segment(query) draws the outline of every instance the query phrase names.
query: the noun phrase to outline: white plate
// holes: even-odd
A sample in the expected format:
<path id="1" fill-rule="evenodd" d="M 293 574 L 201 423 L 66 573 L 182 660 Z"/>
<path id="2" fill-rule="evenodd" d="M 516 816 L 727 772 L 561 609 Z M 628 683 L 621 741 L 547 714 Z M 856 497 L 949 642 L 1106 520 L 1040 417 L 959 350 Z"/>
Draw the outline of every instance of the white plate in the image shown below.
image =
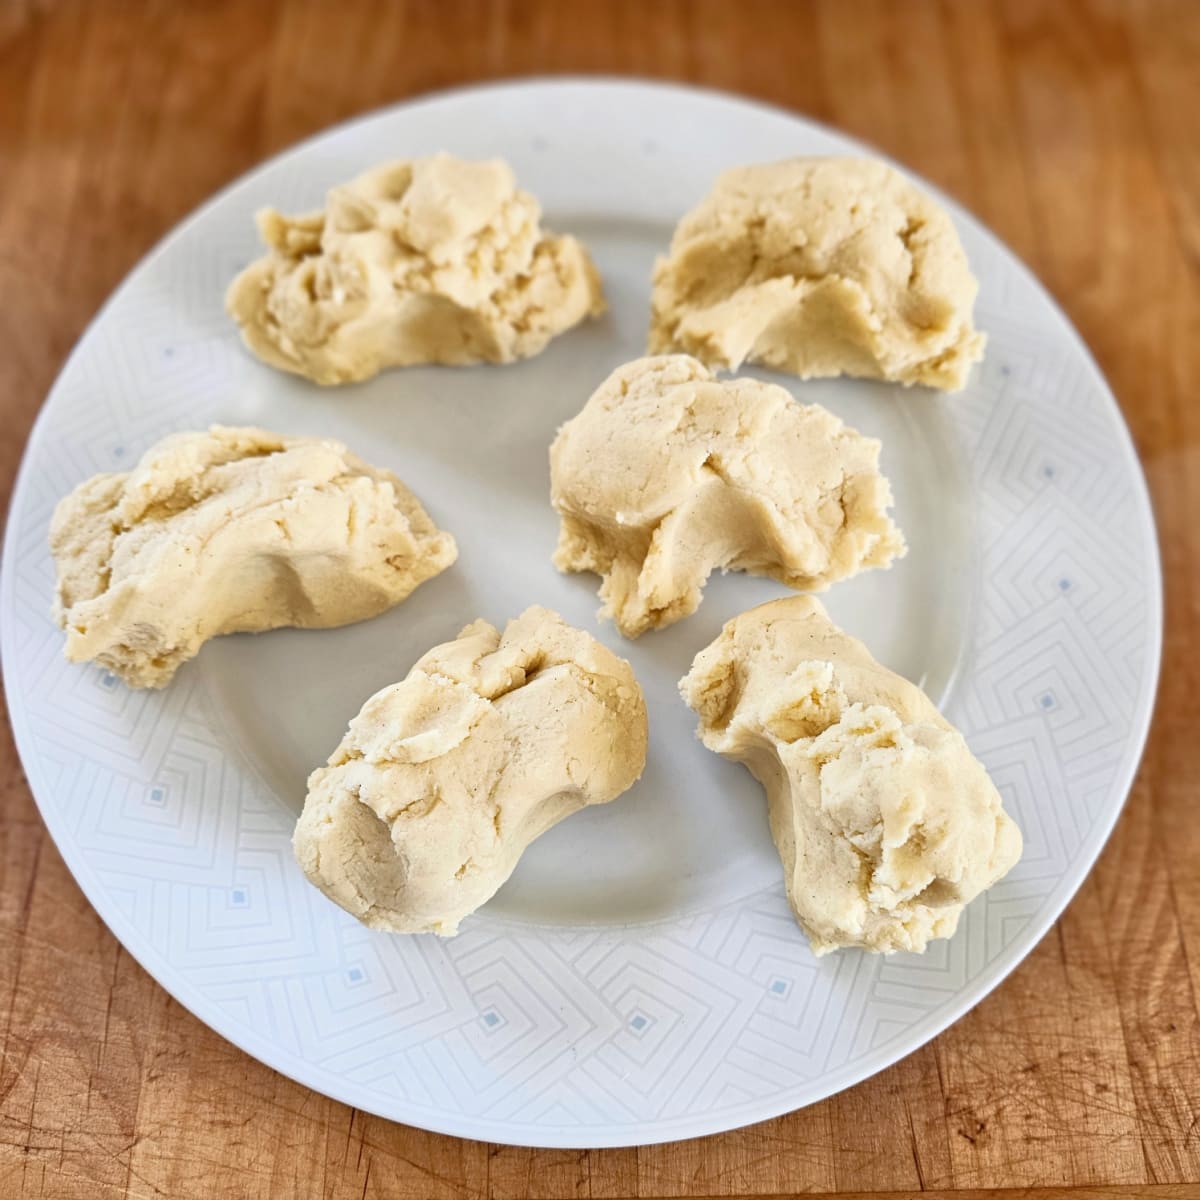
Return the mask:
<path id="1" fill-rule="evenodd" d="M 713 580 L 696 616 L 631 644 L 595 622 L 595 579 L 559 577 L 550 563 L 557 521 L 548 504 L 547 444 L 611 368 L 643 351 L 652 258 L 724 166 L 797 154 L 862 152 L 858 144 L 787 114 L 714 94 L 640 83 L 530 82 L 447 94 L 352 122 L 284 154 L 221 194 L 170 236 L 122 285 L 72 355 L 36 424 L 11 508 L 0 597 L 8 697 L 23 762 L 47 825 L 81 887 L 126 948 L 184 1005 L 246 1051 L 305 1084 L 365 1110 L 418 1126 L 491 1141 L 553 1146 L 629 1145 L 720 1131 L 788 1111 L 848 1086 L 913 1050 L 979 1000 L 1030 950 L 1082 881 L 1121 808 L 1145 738 L 1160 655 L 1160 577 L 1152 518 L 1139 466 L 1113 398 L 1077 336 L 1027 271 L 969 216 L 950 206 L 981 284 L 977 318 L 990 337 L 986 362 L 958 398 L 849 380 L 789 385 L 880 438 L 911 554 L 895 568 L 839 585 L 827 596 L 831 613 L 889 665 L 925 685 L 987 764 L 1026 837 L 1021 865 L 967 911 L 956 936 L 920 956 L 812 955 L 789 914 L 757 784 L 701 747 L 674 685 L 726 618 L 784 590 L 740 575 Z M 618 802 L 574 816 L 533 845 L 502 892 L 451 941 L 369 933 L 304 882 L 288 845 L 307 774 L 333 747 L 362 700 L 477 615 L 499 623 L 535 601 L 555 608 L 630 659 L 649 696 L 652 741 L 645 779 Z M 216 421 L 335 436 L 403 477 L 460 544 L 460 563 L 383 618 L 339 631 L 230 638 L 208 645 L 164 693 L 131 692 L 100 669 L 67 665 L 48 612 L 54 577 L 45 538 L 54 501 L 89 474 L 126 468 L 160 435 Z M 447 149 L 467 157 L 502 155 L 543 203 L 549 227 L 581 235 L 604 275 L 611 315 L 557 340 L 541 358 L 517 366 L 394 371 L 360 387 L 322 391 L 251 360 L 222 311 L 224 285 L 257 251 L 251 216 L 258 206 L 318 207 L 327 187 L 381 160 Z"/>

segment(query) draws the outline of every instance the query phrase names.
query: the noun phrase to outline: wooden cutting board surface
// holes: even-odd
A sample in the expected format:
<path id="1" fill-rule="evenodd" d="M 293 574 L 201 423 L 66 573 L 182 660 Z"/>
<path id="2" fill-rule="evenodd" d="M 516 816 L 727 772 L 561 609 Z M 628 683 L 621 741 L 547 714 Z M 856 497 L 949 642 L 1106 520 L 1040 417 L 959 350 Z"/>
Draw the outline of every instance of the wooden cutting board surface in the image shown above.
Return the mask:
<path id="1" fill-rule="evenodd" d="M 463 1198 L 758 1196 L 809 1191 L 861 1197 L 916 1193 L 971 1198 L 1200 1197 L 1200 397 L 1200 1 L 832 0 L 825 2 L 476 2 L 0 0 L 0 498 L 5 505 L 30 423 L 67 353 L 108 293 L 152 244 L 205 197 L 271 152 L 344 117 L 438 87 L 499 77 L 564 71 L 659 76 L 729 89 L 789 107 L 870 141 L 961 199 L 1030 264 L 1083 332 L 1118 395 L 1150 478 L 1165 559 L 1168 617 L 1163 679 L 1151 742 L 1125 814 L 1101 860 L 1067 911 L 1019 970 L 971 1014 L 909 1059 L 838 1097 L 769 1123 L 710 1139 L 639 1149 L 581 1152 L 519 1150 L 432 1135 L 363 1115 L 284 1079 L 223 1041 L 168 997 L 122 950 L 81 895 L 44 831 L 5 727 L 0 762 L 0 1197 L 353 1197 Z"/>

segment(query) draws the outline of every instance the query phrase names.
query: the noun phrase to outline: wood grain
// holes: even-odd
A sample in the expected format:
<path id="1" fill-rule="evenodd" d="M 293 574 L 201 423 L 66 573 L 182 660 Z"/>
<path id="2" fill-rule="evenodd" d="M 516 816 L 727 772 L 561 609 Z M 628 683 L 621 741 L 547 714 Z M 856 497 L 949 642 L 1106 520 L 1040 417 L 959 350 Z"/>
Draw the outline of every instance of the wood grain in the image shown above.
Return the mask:
<path id="1" fill-rule="evenodd" d="M 591 3 L 460 0 L 384 3 L 0 0 L 0 498 L 6 503 L 28 428 L 66 354 L 109 291 L 159 237 L 207 195 L 266 155 L 336 120 L 440 86 L 535 72 L 631 73 L 702 82 L 780 103 L 868 139 L 945 188 L 988 222 L 1039 274 L 1087 338 L 1120 399 L 1147 471 L 1160 523 L 1169 622 L 1157 720 L 1135 789 L 1108 850 L 1060 922 L 1000 990 L 928 1047 L 846 1094 L 764 1125 L 697 1142 L 608 1152 L 533 1151 L 454 1140 L 367 1117 L 285 1080 L 220 1040 L 161 991 L 113 940 L 70 878 L 38 819 L 6 731 L 0 756 L 0 1197 L 283 1196 L 457 1198 L 764 1196 L 801 1191 L 987 1199 L 1200 1196 L 1200 740 L 1194 730 L 1200 681 L 1200 409 L 1192 395 L 1200 364 L 1200 5 L 1192 0 L 1035 0 Z"/>

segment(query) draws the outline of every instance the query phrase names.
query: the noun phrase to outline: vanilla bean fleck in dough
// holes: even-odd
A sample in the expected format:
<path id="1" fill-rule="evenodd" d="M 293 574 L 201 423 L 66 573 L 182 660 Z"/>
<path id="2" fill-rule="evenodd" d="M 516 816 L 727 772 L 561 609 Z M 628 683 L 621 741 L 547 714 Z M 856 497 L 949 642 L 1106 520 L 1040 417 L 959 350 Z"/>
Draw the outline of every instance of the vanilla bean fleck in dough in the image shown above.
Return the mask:
<path id="1" fill-rule="evenodd" d="M 452 565 L 458 553 L 453 537 L 437 528 L 414 496 L 393 473 L 366 465 L 334 440 L 283 436 L 260 429 L 213 426 L 208 432 L 174 434 L 151 447 L 131 472 L 98 475 L 80 485 L 56 506 L 49 540 L 58 573 L 54 615 L 67 636 L 65 654 L 70 661 L 97 661 L 134 687 L 161 687 L 211 637 L 233 632 L 259 632 L 283 626 L 325 629 L 375 616 L 405 599 L 418 585 Z"/>
<path id="2" fill-rule="evenodd" d="M 782 861 L 788 898 L 817 955 L 849 945 L 876 951 L 924 951 L 930 939 L 951 936 L 966 903 L 1001 879 L 1021 857 L 1022 839 L 985 770 L 962 737 L 919 688 L 875 662 L 863 644 L 835 627 L 815 598 L 795 597 L 763 604 L 729 621 L 717 639 L 698 654 L 680 689 L 685 701 L 700 716 L 699 735 L 707 747 L 746 766 L 767 791 L 770 827 Z"/>
<path id="3" fill-rule="evenodd" d="M 231 284 L 225 302 L 250 349 L 267 363 L 327 385 L 368 379 L 384 368 L 420 364 L 506 363 L 539 354 L 553 337 L 605 309 L 600 280 L 586 249 L 577 239 L 541 230 L 538 201 L 517 187 L 511 168 L 500 160 L 475 162 L 441 154 L 382 165 L 329 192 L 324 211 L 290 217 L 268 208 L 258 214 L 258 229 L 269 252 L 246 268 Z"/>
<path id="4" fill-rule="evenodd" d="M 985 338 L 973 328 L 972 311 L 978 287 L 952 222 L 941 207 L 886 163 L 866 158 L 797 158 L 728 170 L 719 176 L 711 194 L 679 222 L 668 254 L 655 267 L 649 352 L 684 351 L 714 365 L 735 369 L 743 362 L 760 363 L 807 378 L 847 374 L 953 390 L 963 388 L 971 365 L 982 358 Z"/>
<path id="5" fill-rule="evenodd" d="M 550 451 L 552 502 L 562 521 L 554 562 L 560 570 L 601 574 L 602 610 L 628 638 L 670 624 L 696 611 L 708 575 L 717 568 L 770 576 L 800 591 L 819 590 L 868 568 L 885 567 L 905 552 L 905 541 L 887 513 L 892 500 L 889 484 L 878 468 L 879 441 L 862 436 L 822 407 L 799 405 L 784 388 L 750 379 L 719 380 L 698 360 L 682 355 L 638 359 L 615 370 L 576 416 L 562 427 Z"/>
<path id="6" fill-rule="evenodd" d="M 393 932 L 434 932 L 447 937 L 506 881 L 529 842 L 583 806 L 610 802 L 641 776 L 648 746 L 645 700 L 629 664 L 548 609 L 533 606 L 499 632 L 482 619 L 424 655 L 404 679 L 369 698 L 325 767 L 315 770 L 294 838 L 295 854 L 309 880 L 336 903 L 372 928 Z"/>

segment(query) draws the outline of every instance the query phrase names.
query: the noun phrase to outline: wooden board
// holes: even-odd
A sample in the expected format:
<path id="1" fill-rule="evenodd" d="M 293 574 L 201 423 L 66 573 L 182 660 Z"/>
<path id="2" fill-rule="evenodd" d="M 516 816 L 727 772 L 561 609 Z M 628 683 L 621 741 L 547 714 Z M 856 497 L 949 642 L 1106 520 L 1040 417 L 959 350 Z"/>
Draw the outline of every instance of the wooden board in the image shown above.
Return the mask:
<path id="1" fill-rule="evenodd" d="M 535 72 L 631 73 L 694 81 L 783 104 L 867 139 L 939 184 L 987 221 L 1038 273 L 1082 330 L 1120 398 L 1148 472 L 1160 524 L 1169 596 L 1165 667 L 1153 737 L 1126 812 L 1103 858 L 1063 918 L 1008 983 L 934 1043 L 854 1090 L 783 1119 L 719 1137 L 661 1147 L 595 1152 L 530 1151 L 452 1140 L 366 1117 L 283 1079 L 223 1042 L 164 994 L 113 940 L 68 875 L 37 815 L 6 732 L 0 758 L 0 1196 L 285 1196 L 462 1198 L 756 1196 L 798 1191 L 986 1197 L 1153 1197 L 1200 1196 L 1200 819 L 1200 643 L 1200 235 L 1200 3 L 1023 0 L 640 3 L 409 2 L 381 3 L 0 0 L 0 480 L 5 503 L 29 425 L 65 356 L 103 299 L 146 249 L 207 195 L 271 152 L 351 114 L 448 84 Z"/>

